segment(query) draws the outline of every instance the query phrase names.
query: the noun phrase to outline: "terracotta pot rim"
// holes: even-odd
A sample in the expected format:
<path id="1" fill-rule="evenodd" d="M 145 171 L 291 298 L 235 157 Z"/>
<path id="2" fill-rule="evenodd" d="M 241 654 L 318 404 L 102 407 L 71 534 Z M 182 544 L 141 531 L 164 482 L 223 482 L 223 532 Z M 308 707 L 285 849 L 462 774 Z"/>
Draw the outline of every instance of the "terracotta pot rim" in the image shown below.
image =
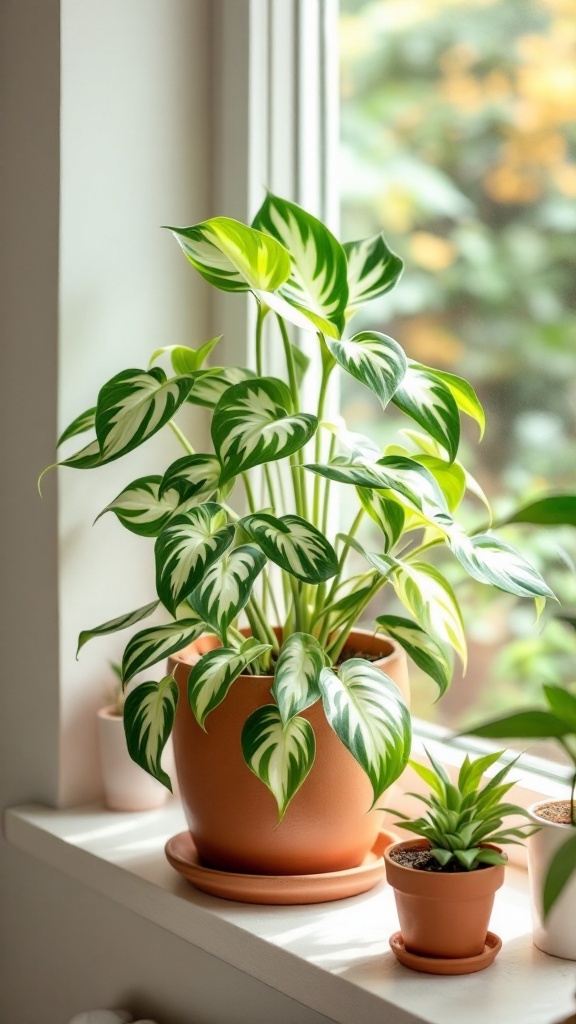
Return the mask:
<path id="1" fill-rule="evenodd" d="M 427 898 L 421 891 L 424 887 L 429 893 L 429 898 L 436 899 L 458 892 L 459 898 L 465 898 L 469 888 L 480 888 L 492 891 L 503 885 L 505 865 L 486 865 L 479 869 L 451 873 L 431 872 L 398 863 L 390 856 L 396 849 L 430 849 L 430 843 L 426 838 L 419 839 L 405 840 L 392 844 L 384 850 L 384 856 L 389 884 L 394 888 L 409 893 L 415 886 L 420 896 Z M 503 852 L 497 845 L 483 842 L 483 846 Z M 477 894 L 475 893 L 469 898 L 475 898 Z"/>
<path id="2" fill-rule="evenodd" d="M 528 812 L 532 820 L 540 825 L 564 831 L 576 830 L 576 826 L 566 823 L 555 822 L 539 816 L 537 812 L 538 808 L 543 806 L 559 804 L 569 802 L 569 797 L 557 799 L 540 799 L 528 807 Z"/>
<path id="3" fill-rule="evenodd" d="M 123 714 L 116 711 L 114 704 L 109 704 L 97 710 L 97 716 L 102 719 L 120 721 L 118 722 L 123 722 Z"/>
<path id="4" fill-rule="evenodd" d="M 367 639 L 381 641 L 384 650 L 388 649 L 388 653 L 384 653 L 377 659 L 378 667 L 384 667 L 387 662 L 398 655 L 403 649 L 399 643 L 391 638 L 376 633 L 369 630 L 352 629 L 346 646 L 353 646 L 356 636 L 361 641 Z M 192 643 L 180 651 L 176 652 L 169 656 L 169 662 L 174 662 L 178 664 L 193 665 L 197 659 L 192 650 L 197 641 L 207 637 L 216 637 L 213 633 L 205 632 Z M 242 674 L 239 678 L 256 683 L 274 679 L 273 674 L 259 675 Z M 240 632 L 247 636 L 251 635 L 251 630 L 246 627 L 241 627 Z M 277 636 L 280 632 L 280 627 L 272 626 Z"/>

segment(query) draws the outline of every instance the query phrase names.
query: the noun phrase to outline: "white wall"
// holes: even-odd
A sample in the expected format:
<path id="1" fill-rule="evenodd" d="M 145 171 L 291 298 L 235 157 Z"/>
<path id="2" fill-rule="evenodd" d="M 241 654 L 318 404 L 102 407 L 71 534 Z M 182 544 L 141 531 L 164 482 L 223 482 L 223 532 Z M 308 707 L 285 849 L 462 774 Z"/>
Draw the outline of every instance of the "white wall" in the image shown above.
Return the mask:
<path id="1" fill-rule="evenodd" d="M 2 555 L 1 618 L 0 805 L 34 800 L 68 803 L 92 797 L 98 790 L 92 710 L 100 703 L 104 664 L 120 647 L 95 641 L 76 664 L 74 652 L 77 631 L 144 602 L 150 594 L 150 567 L 138 562 L 147 542 L 126 543 L 127 534 L 108 516 L 90 532 L 85 526 L 111 497 L 162 454 L 155 440 L 125 468 L 120 464 L 92 473 L 59 470 L 46 477 L 42 502 L 34 486 L 39 471 L 52 460 L 56 429 L 93 402 L 94 389 L 129 362 L 144 366 L 151 348 L 168 343 L 193 343 L 209 336 L 208 294 L 159 225 L 166 222 L 187 223 L 212 215 L 212 157 L 211 42 L 217 23 L 248 0 L 62 0 L 62 51 L 59 3 L 53 0 L 4 0 L 0 6 L 0 151 L 2 158 L 1 233 L 4 265 L 0 276 L 2 323 L 0 540 Z M 321 1024 L 323 1019 L 2 843 L 0 847 L 0 1021 L 4 1024 L 65 1024 L 74 1013 L 93 1006 L 124 1006 L 168 1024 Z M 114 571 L 114 593 L 103 598 Z"/>

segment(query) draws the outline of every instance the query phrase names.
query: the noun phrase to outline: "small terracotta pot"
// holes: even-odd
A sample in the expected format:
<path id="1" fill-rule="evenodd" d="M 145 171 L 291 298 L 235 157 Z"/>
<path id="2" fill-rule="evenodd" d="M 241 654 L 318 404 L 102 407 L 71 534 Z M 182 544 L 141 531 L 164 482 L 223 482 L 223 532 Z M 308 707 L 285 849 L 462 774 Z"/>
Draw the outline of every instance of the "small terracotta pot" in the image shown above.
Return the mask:
<path id="1" fill-rule="evenodd" d="M 465 958 L 479 956 L 484 950 L 495 892 L 504 882 L 504 865 L 486 866 L 480 869 L 453 873 L 430 872 L 400 865 L 391 858 L 395 850 L 427 850 L 431 846 L 425 838 L 396 843 L 384 851 L 387 880 L 394 890 L 401 931 L 405 949 L 420 956 L 443 958 Z"/>
<path id="2" fill-rule="evenodd" d="M 382 812 L 370 809 L 373 797 L 369 780 L 326 721 L 320 701 L 301 714 L 312 724 L 316 738 L 316 758 L 312 771 L 292 801 L 280 826 L 276 803 L 270 791 L 248 770 L 241 753 L 241 733 L 246 719 L 260 706 L 271 703 L 272 676 L 240 676 L 233 684 L 225 700 L 208 716 L 205 733 L 197 724 L 187 701 L 187 681 L 190 668 L 202 654 L 221 645 L 215 636 L 205 635 L 170 660 L 180 693 L 173 736 L 176 767 L 183 806 L 196 849 L 204 865 L 227 871 L 276 875 L 315 874 L 358 867 L 373 846 L 382 825 Z M 358 631 L 351 634 L 348 650 L 382 655 L 375 665 L 384 670 L 408 700 L 408 679 L 405 653 L 400 646 L 386 638 Z"/>
<path id="3" fill-rule="evenodd" d="M 538 815 L 538 809 L 545 801 L 541 800 L 528 809 L 532 820 L 540 826 L 540 831 L 529 837 L 527 844 L 534 945 L 543 951 L 555 956 L 576 961 L 576 870 L 545 920 L 543 916 L 542 903 L 542 896 L 544 884 L 550 862 L 557 851 L 574 832 L 574 827 L 546 820 Z"/>
<path id="4" fill-rule="evenodd" d="M 120 811 L 139 811 L 157 808 L 165 803 L 169 795 L 168 790 L 133 761 L 130 757 L 127 750 L 122 716 L 117 714 L 112 705 L 98 710 L 98 735 L 105 804 L 108 809 Z"/>

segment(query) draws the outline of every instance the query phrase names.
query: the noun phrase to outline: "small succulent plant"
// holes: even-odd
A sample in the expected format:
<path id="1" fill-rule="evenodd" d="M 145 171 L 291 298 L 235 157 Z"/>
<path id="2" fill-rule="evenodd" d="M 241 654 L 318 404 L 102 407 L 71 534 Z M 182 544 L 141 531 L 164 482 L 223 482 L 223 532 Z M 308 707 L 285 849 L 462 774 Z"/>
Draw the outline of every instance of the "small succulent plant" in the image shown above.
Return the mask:
<path id="1" fill-rule="evenodd" d="M 430 795 L 410 794 L 426 804 L 428 810 L 424 817 L 413 819 L 396 811 L 391 811 L 401 820 L 395 824 L 428 840 L 430 844 L 430 855 L 443 867 L 460 865 L 460 869 L 472 870 L 483 864 L 505 864 L 507 859 L 505 854 L 484 844 L 518 844 L 537 827 L 530 824 L 502 828 L 504 818 L 519 815 L 528 817 L 526 810 L 503 800 L 514 783 L 504 781 L 515 761 L 507 764 L 480 789 L 481 777 L 502 756 L 503 750 L 470 760 L 468 754 L 460 769 L 456 784 L 452 783 L 445 768 L 426 750 L 432 769 L 410 759 L 409 764 L 430 788 Z"/>

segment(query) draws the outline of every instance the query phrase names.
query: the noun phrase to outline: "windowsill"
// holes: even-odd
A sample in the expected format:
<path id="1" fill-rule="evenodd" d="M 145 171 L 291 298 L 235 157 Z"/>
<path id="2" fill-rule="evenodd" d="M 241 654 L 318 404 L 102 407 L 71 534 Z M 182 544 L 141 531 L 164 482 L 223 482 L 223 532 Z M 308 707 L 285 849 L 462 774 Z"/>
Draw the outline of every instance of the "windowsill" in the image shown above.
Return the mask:
<path id="1" fill-rule="evenodd" d="M 173 800 L 163 810 L 130 814 L 112 813 L 95 806 L 60 811 L 33 804 L 6 811 L 5 836 L 13 846 L 43 861 L 112 900 L 340 1024 L 370 1024 L 384 1019 L 390 1024 L 444 1024 L 451 1009 L 461 1024 L 507 1024 L 519 1018 L 526 1024 L 550 1024 L 573 1012 L 574 963 L 545 955 L 532 944 L 526 872 L 509 866 L 505 887 L 497 894 L 491 928 L 503 938 L 503 948 L 489 971 L 462 977 L 441 978 L 412 972 L 398 964 L 388 945 L 388 936 L 398 928 L 392 891 L 383 883 L 369 893 L 339 902 L 311 906 L 265 907 L 218 900 L 195 889 L 168 866 L 163 850 L 167 838 L 186 828 L 179 801 Z"/>

